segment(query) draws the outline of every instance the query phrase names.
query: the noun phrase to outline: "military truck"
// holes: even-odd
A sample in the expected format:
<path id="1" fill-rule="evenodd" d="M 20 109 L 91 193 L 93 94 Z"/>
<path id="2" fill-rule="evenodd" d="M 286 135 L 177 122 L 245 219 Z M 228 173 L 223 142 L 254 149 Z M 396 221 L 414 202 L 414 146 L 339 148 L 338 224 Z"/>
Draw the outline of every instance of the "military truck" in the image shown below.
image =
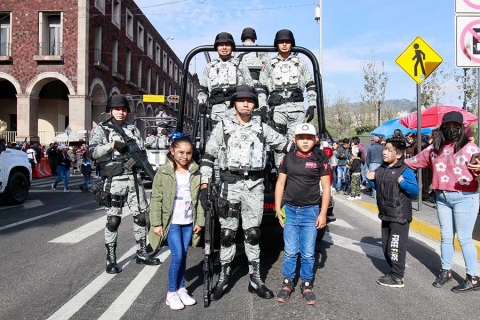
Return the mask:
<path id="1" fill-rule="evenodd" d="M 3 203 L 11 205 L 22 204 L 27 199 L 32 178 L 32 168 L 25 152 L 18 150 L 8 148 L 0 152 L 0 197 L 3 201 Z"/>

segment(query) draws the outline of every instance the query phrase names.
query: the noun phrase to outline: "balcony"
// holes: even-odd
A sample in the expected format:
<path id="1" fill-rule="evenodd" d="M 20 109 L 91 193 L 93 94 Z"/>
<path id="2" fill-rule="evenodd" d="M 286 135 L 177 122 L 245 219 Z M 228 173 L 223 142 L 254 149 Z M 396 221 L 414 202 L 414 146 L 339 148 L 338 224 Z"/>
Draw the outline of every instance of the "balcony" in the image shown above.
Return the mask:
<path id="1" fill-rule="evenodd" d="M 106 63 L 106 56 L 104 52 L 103 53 L 101 49 L 96 48 L 95 50 L 94 48 L 94 61 L 93 65 L 99 69 L 104 71 L 108 71 L 109 69 Z"/>
<path id="2" fill-rule="evenodd" d="M 63 62 L 63 44 L 59 42 L 40 42 L 38 45 L 37 55 L 34 55 L 34 59 L 35 61 L 58 62 L 58 61 Z"/>
<path id="3" fill-rule="evenodd" d="M 127 75 L 127 81 L 126 81 L 128 86 L 136 88 L 137 86 L 137 78 L 134 72 L 130 71 L 131 72 L 127 72 L 126 77 Z"/>
<path id="4" fill-rule="evenodd" d="M 122 81 L 125 79 L 123 75 L 122 76 L 123 70 L 123 68 L 121 64 L 117 61 L 113 61 L 112 64 L 112 77 L 118 80 Z"/>
<path id="5" fill-rule="evenodd" d="M 11 43 L 9 42 L 0 42 L 0 62 L 10 62 L 12 61 L 11 50 Z"/>

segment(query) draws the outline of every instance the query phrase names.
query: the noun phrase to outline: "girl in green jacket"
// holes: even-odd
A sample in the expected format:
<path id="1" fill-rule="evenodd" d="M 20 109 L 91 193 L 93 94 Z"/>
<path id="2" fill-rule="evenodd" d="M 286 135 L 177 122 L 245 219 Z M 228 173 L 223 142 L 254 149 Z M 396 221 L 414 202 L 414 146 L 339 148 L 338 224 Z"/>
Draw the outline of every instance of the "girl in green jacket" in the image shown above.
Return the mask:
<path id="1" fill-rule="evenodd" d="M 198 198 L 200 183 L 200 174 L 198 165 L 192 159 L 193 145 L 189 138 L 181 137 L 172 141 L 167 157 L 169 161 L 160 168 L 156 173 L 152 187 L 151 213 L 151 231 L 149 237 L 152 246 L 155 250 L 163 240 L 167 240 L 171 253 L 171 261 L 168 274 L 168 289 L 166 303 L 172 310 L 179 310 L 187 306 L 196 304 L 195 300 L 190 296 L 185 288 L 186 257 L 192 234 L 199 235 L 204 223 L 203 211 Z"/>

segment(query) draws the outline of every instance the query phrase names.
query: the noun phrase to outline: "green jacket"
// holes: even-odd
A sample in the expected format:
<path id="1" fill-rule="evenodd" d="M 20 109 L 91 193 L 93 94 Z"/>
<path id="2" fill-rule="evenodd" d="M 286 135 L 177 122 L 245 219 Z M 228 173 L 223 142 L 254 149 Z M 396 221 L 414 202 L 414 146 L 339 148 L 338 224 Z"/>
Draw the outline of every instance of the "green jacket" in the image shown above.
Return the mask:
<path id="1" fill-rule="evenodd" d="M 174 169 L 171 161 L 167 161 L 167 163 L 161 166 L 157 171 L 152 186 L 152 193 L 150 207 L 150 222 L 151 226 L 148 238 L 153 249 L 156 250 L 167 238 L 173 214 L 174 205 L 174 201 L 176 194 L 176 182 Z M 192 205 L 193 225 L 204 226 L 205 223 L 204 212 L 199 200 L 200 182 L 201 175 L 199 170 L 199 166 L 194 162 L 189 165 Z M 164 232 L 164 236 L 157 236 L 153 231 L 153 226 L 163 226 Z M 192 241 L 192 246 L 198 246 L 200 239 L 200 234 L 193 234 Z"/>

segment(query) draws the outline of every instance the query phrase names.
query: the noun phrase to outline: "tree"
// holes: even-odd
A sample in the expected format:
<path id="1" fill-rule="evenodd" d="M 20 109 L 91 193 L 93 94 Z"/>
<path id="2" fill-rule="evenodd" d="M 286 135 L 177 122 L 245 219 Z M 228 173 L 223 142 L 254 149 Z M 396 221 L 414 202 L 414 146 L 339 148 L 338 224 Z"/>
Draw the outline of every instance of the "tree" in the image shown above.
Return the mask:
<path id="1" fill-rule="evenodd" d="M 365 93 L 361 95 L 362 101 L 366 103 L 370 112 L 370 113 L 374 113 L 377 117 L 376 121 L 376 125 L 379 126 L 381 122 L 381 107 L 385 99 L 385 93 L 388 80 L 387 72 L 386 74 L 385 70 L 385 66 L 384 61 L 378 62 L 376 61 L 374 52 L 370 62 L 362 62 L 362 66 L 364 73 L 364 85 Z"/>
<path id="2" fill-rule="evenodd" d="M 421 97 L 420 101 L 422 107 L 428 108 L 434 105 L 440 104 L 446 93 L 446 87 L 448 80 L 450 80 L 452 76 L 452 72 L 447 72 L 445 69 L 449 67 L 448 63 L 443 64 L 430 74 L 430 75 L 422 84 Z"/>
<path id="3" fill-rule="evenodd" d="M 325 111 L 326 123 L 327 129 L 332 136 L 337 139 L 350 136 L 355 133 L 354 126 L 354 120 L 350 105 L 349 98 L 339 92 L 334 101 L 333 104 L 325 104 Z"/>
<path id="4" fill-rule="evenodd" d="M 468 110 L 478 115 L 478 90 L 477 86 L 478 76 L 478 72 L 476 68 L 463 68 L 460 73 L 456 72 L 455 71 L 454 78 L 457 83 L 457 87 L 461 92 L 458 97 L 459 100 L 463 101 L 463 108 Z M 461 69 L 455 69 L 459 71 Z"/>

